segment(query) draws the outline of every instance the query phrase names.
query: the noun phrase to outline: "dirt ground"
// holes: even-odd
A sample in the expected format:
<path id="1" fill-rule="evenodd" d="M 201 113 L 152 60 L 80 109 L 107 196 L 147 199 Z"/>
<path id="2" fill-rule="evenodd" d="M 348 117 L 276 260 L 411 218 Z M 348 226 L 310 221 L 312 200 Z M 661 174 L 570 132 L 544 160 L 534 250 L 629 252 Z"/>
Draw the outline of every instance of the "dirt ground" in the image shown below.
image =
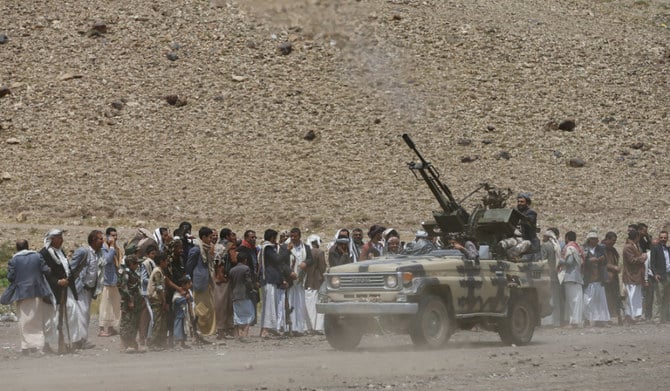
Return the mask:
<path id="1" fill-rule="evenodd" d="M 322 335 L 276 340 L 263 340 L 255 336 L 248 344 L 229 339 L 209 346 L 180 351 L 174 350 L 131 355 L 118 353 L 118 337 L 103 338 L 91 337 L 96 348 L 66 356 L 24 357 L 17 353 L 18 333 L 15 323 L 0 323 L 0 375 L 4 389 L 31 390 L 52 386 L 61 389 L 81 390 L 88 389 L 178 390 L 183 389 L 262 390 L 352 390 L 366 389 L 389 390 L 492 390 L 547 390 L 642 389 L 656 389 L 667 385 L 670 325 L 641 324 L 629 327 L 588 328 L 580 329 L 538 328 L 531 344 L 523 347 L 503 346 L 496 333 L 481 331 L 458 331 L 444 349 L 433 351 L 416 350 L 407 336 L 386 335 L 382 336 L 366 335 L 358 349 L 353 352 L 334 351 Z M 91 331 L 96 329 L 95 320 L 91 320 Z"/>

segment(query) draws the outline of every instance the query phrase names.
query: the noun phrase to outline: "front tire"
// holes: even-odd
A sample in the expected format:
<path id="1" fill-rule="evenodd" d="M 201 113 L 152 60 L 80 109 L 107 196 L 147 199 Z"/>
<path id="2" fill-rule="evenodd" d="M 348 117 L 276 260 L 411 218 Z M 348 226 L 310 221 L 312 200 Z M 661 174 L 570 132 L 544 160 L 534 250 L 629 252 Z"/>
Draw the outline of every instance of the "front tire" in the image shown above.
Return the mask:
<path id="1" fill-rule="evenodd" d="M 349 319 L 335 315 L 330 314 L 326 314 L 324 320 L 324 331 L 327 341 L 334 349 L 348 351 L 353 350 L 359 345 L 363 333 L 358 324 L 354 319 Z"/>
<path id="2" fill-rule="evenodd" d="M 508 345 L 515 344 L 519 346 L 528 344 L 531 340 L 535 329 L 536 310 L 528 298 L 524 297 L 516 297 L 511 300 L 508 316 L 501 322 L 499 329 L 499 334 L 503 343 Z"/>
<path id="3" fill-rule="evenodd" d="M 453 332 L 453 323 L 449 316 L 445 302 L 437 296 L 431 295 L 427 295 L 419 302 L 419 310 L 415 317 L 412 321 L 410 327 L 410 336 L 413 342 L 416 346 L 425 347 L 432 349 L 440 348 L 444 346 Z"/>

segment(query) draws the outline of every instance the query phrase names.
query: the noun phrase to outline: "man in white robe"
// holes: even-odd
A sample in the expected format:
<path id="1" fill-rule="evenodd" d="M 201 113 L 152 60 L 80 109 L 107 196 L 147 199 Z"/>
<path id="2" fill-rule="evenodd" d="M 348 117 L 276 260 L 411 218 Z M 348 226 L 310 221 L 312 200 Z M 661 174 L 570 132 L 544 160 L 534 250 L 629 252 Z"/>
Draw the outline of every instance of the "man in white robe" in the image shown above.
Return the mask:
<path id="1" fill-rule="evenodd" d="M 49 269 L 41 254 L 28 249 L 28 241 L 19 239 L 16 243 L 17 253 L 9 260 L 7 278 L 11 284 L 5 291 L 0 299 L 0 303 L 5 304 L 16 303 L 18 318 L 18 326 L 21 339 L 21 348 L 23 354 L 41 351 L 47 352 L 46 344 L 50 338 L 46 335 L 49 330 L 46 326 L 54 311 L 55 300 L 53 300 L 51 290 L 44 277 L 49 273 Z"/>
<path id="2" fill-rule="evenodd" d="M 311 247 L 311 252 L 313 263 L 306 268 L 305 272 L 306 276 L 304 284 L 305 290 L 305 298 L 308 315 L 310 322 L 310 328 L 312 332 L 323 334 L 324 328 L 324 314 L 318 313 L 315 306 L 318 302 L 319 290 L 324 280 L 324 276 L 327 266 L 324 252 L 320 249 L 321 241 L 320 237 L 316 235 L 310 235 L 307 240 Z"/>
<path id="3" fill-rule="evenodd" d="M 585 261 L 584 266 L 584 282 L 586 286 L 584 290 L 584 312 L 585 318 L 589 321 L 591 326 L 602 326 L 610 320 L 609 310 L 607 304 L 607 299 L 604 284 L 607 277 L 607 261 L 605 257 L 605 246 L 598 243 L 598 234 L 590 231 L 587 235 L 587 240 L 584 246 Z"/>
<path id="4" fill-rule="evenodd" d="M 64 317 L 61 329 L 64 334 L 64 342 L 70 344 L 80 340 L 82 335 L 79 331 L 79 308 L 77 304 L 77 300 L 75 282 L 71 277 L 72 269 L 68 260 L 63 251 L 63 235 L 65 231 L 58 229 L 52 229 L 45 235 L 44 242 L 44 247 L 39 251 L 50 270 L 50 272 L 47 278 L 57 304 L 57 309 L 48 325 L 49 330 L 48 335 L 56 335 L 61 314 Z"/>
<path id="5" fill-rule="evenodd" d="M 290 311 L 291 329 L 294 335 L 303 335 L 310 330 L 310 325 L 305 298 L 305 290 L 304 286 L 305 272 L 306 267 L 313 263 L 310 249 L 301 240 L 301 231 L 297 228 L 292 228 L 289 234 L 289 238 L 286 243 L 281 246 L 279 253 L 279 258 L 281 262 L 289 265 L 290 277 L 293 282 L 287 291 L 289 307 Z"/>

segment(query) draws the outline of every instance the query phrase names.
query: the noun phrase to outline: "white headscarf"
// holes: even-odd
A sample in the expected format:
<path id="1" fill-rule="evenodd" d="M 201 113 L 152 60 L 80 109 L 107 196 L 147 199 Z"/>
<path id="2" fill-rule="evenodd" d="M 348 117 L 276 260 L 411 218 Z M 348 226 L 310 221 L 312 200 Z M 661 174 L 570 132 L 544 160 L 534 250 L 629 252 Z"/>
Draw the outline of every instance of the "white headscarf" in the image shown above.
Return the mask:
<path id="1" fill-rule="evenodd" d="M 161 228 L 157 228 L 154 232 L 154 237 L 156 242 L 158 246 L 159 251 L 164 251 L 164 246 L 161 234 L 160 232 Z"/>
<path id="2" fill-rule="evenodd" d="M 554 248 L 556 255 L 556 260 L 557 264 L 558 264 L 561 258 L 561 250 L 560 245 L 554 232 L 550 230 L 547 230 L 544 234 L 544 236 L 548 237 L 549 240 Z"/>
<path id="3" fill-rule="evenodd" d="M 58 229 L 52 229 L 45 235 L 44 242 L 44 246 L 47 250 L 53 260 L 58 264 L 62 265 L 68 278 L 70 273 L 70 269 L 69 264 L 67 258 L 61 249 L 51 248 L 52 238 L 56 236 L 62 236 L 65 231 Z"/>
<path id="4" fill-rule="evenodd" d="M 354 249 L 355 243 L 354 243 L 352 238 L 351 237 L 351 230 L 344 228 L 342 228 L 337 230 L 335 235 L 333 241 L 329 243 L 328 248 L 329 251 L 331 247 L 335 245 L 338 238 L 339 237 L 342 230 L 347 230 L 349 233 L 349 243 L 348 241 L 349 252 L 352 262 L 357 262 L 357 259 L 355 255 L 356 253 Z"/>

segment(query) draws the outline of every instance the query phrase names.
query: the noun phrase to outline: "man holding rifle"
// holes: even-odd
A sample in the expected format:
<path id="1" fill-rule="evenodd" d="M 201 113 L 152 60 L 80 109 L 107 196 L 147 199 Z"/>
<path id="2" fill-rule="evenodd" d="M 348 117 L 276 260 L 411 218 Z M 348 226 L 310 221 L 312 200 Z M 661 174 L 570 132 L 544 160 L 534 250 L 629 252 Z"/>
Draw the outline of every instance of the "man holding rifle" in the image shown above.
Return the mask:
<path id="1" fill-rule="evenodd" d="M 64 231 L 59 229 L 52 229 L 45 235 L 44 242 L 44 247 L 39 251 L 51 271 L 47 276 L 48 281 L 56 300 L 58 316 L 58 354 L 68 353 L 71 343 L 80 339 L 80 335 L 78 327 L 78 321 L 79 315 L 77 304 L 77 295 L 75 287 L 75 279 L 70 277 L 71 271 L 69 262 L 62 249 Z M 65 345 L 66 335 L 68 344 L 69 345 Z"/>

